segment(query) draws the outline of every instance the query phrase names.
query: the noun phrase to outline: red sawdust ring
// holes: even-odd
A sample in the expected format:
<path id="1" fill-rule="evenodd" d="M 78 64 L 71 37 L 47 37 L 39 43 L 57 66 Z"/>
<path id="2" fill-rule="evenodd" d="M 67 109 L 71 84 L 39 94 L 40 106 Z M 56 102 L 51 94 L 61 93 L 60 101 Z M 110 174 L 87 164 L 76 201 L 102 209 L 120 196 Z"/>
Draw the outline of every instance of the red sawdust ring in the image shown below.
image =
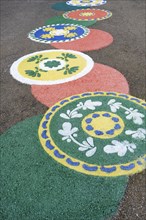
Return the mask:
<path id="1" fill-rule="evenodd" d="M 73 95 L 82 93 L 87 92 L 104 91 L 117 92 L 127 94 L 129 93 L 129 88 L 128 83 L 123 75 L 117 70 L 111 67 L 101 64 L 95 63 L 95 64 L 92 70 L 88 74 L 81 78 L 70 82 L 61 84 L 46 86 L 40 86 L 32 85 L 31 87 L 31 91 L 34 97 L 40 102 L 45 105 L 49 107 L 53 105 L 59 101 L 65 98 Z"/>
<path id="2" fill-rule="evenodd" d="M 83 21 L 98 20 L 102 20 L 107 18 L 111 16 L 112 14 L 111 12 L 104 10 L 97 9 L 93 9 L 87 8 L 89 9 L 81 9 L 75 10 L 68 12 L 64 13 L 63 16 L 64 17 L 68 19 L 78 20 Z M 87 16 L 83 15 L 85 13 L 92 13 L 92 14 Z"/>
<path id="3" fill-rule="evenodd" d="M 79 51 L 87 51 L 98 50 L 105 47 L 109 46 L 113 41 L 113 39 L 112 35 L 106 32 L 101 30 L 91 29 L 90 28 L 90 33 L 85 37 L 81 39 L 76 40 L 72 42 L 69 42 L 51 43 L 51 47 L 52 46 L 58 49 L 69 49 Z"/>

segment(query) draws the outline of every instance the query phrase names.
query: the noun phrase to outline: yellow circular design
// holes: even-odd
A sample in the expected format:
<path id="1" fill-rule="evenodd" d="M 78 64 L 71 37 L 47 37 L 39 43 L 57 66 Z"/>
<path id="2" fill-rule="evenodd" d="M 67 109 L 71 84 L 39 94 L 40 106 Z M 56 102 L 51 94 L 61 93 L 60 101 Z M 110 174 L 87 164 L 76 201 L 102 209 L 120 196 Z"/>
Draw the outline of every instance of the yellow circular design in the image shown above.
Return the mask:
<path id="1" fill-rule="evenodd" d="M 101 112 L 95 112 L 86 116 L 83 120 L 82 123 L 82 127 L 84 131 L 95 138 L 106 139 L 112 138 L 118 136 L 123 130 L 125 126 L 123 120 L 116 114 L 109 112 L 99 111 Z"/>
<path id="2" fill-rule="evenodd" d="M 70 81 L 75 80 L 87 74 L 93 67 L 94 63 L 92 59 L 87 55 L 77 51 L 69 50 L 45 50 L 47 51 L 42 51 L 33 53 L 25 56 L 21 58 L 12 65 L 11 69 L 11 73 L 13 76 L 15 78 L 23 83 L 41 85 L 47 85 L 58 84 Z"/>

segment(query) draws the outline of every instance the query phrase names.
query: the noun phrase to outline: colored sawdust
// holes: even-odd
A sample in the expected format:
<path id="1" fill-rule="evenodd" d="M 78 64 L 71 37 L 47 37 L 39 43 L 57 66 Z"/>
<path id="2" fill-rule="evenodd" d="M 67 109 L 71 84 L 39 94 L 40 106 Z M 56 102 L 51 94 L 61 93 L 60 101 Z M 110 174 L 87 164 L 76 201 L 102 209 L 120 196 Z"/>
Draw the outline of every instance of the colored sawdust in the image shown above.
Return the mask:
<path id="1" fill-rule="evenodd" d="M 31 91 L 35 98 L 43 104 L 49 107 L 51 106 L 60 100 L 75 94 L 91 91 L 111 91 L 115 92 L 128 93 L 129 91 L 129 87 L 127 82 L 125 78 L 120 72 L 113 68 L 102 64 L 95 63 L 93 69 L 85 76 L 80 78 L 80 79 L 70 82 L 57 85 L 45 86 L 37 86 L 35 85 L 31 87 Z"/>
<path id="2" fill-rule="evenodd" d="M 39 219 L 72 220 L 76 219 L 81 220 L 90 220 L 88 219 L 97 220 L 106 219 L 116 214 L 119 205 L 124 195 L 128 179 L 127 177 L 103 178 L 86 175 L 76 172 L 61 165 L 47 155 L 40 145 L 37 132 L 38 132 L 38 127 L 42 116 L 38 116 L 26 120 L 17 124 L 11 128 L 4 134 L 0 136 L 1 142 L 1 213 L 2 219 L 8 220 L 9 219 L 19 219 L 24 220 L 29 219 L 34 220 Z"/>
<path id="3" fill-rule="evenodd" d="M 83 38 L 89 34 L 89 29 L 86 27 L 80 25 L 74 24 L 62 24 L 58 23 L 60 24 L 54 24 L 41 27 L 38 28 L 32 31 L 28 34 L 28 37 L 32 40 L 40 43 L 44 43 L 48 44 L 56 42 L 64 42 L 73 41 L 78 39 Z"/>
<path id="4" fill-rule="evenodd" d="M 51 47 L 52 46 L 59 49 L 70 49 L 78 51 L 87 51 L 98 50 L 108 46 L 113 42 L 113 38 L 112 35 L 106 32 L 101 30 L 91 29 L 90 28 L 90 33 L 85 37 L 81 39 L 79 39 L 73 42 L 57 43 L 51 43 Z"/>
<path id="5" fill-rule="evenodd" d="M 74 80 L 83 76 L 87 74 L 93 67 L 94 63 L 92 59 L 87 55 L 77 51 L 67 50 L 44 50 L 46 51 L 41 51 L 32 53 L 22 57 L 15 61 L 11 67 L 10 72 L 13 77 L 17 80 L 23 83 L 29 84 L 42 85 L 47 85 L 58 84 Z"/>
<path id="6" fill-rule="evenodd" d="M 67 19 L 71 19 L 77 21 L 75 20 L 80 21 L 84 21 L 99 20 L 103 20 L 108 18 L 112 16 L 112 13 L 110 11 L 97 9 L 93 9 L 87 8 L 89 9 L 80 9 L 67 12 L 63 14 L 63 17 Z"/>
<path id="7" fill-rule="evenodd" d="M 81 6 L 92 7 L 99 6 L 105 4 L 106 4 L 106 0 L 70 0 L 66 2 L 67 5 L 76 6 Z"/>
<path id="8" fill-rule="evenodd" d="M 70 19 L 65 19 L 62 15 L 60 16 L 55 16 L 48 19 L 45 23 L 45 25 L 58 24 L 58 23 L 69 24 L 76 24 L 86 26 L 90 26 L 96 23 L 97 22 L 96 20 L 88 21 L 77 21 Z"/>
<path id="9" fill-rule="evenodd" d="M 66 2 L 59 2 L 54 4 L 50 7 L 53 9 L 59 11 L 68 11 L 84 8 L 88 8 L 88 6 L 86 7 L 80 6 L 82 7 L 78 6 L 71 6 L 66 4 Z"/>
<path id="10" fill-rule="evenodd" d="M 39 127 L 39 137 L 43 148 L 52 158 L 68 168 L 72 169 L 85 174 L 97 176 L 106 176 L 110 177 L 112 176 L 131 175 L 140 172 L 145 169 L 146 163 L 146 151 L 145 147 L 146 133 L 145 125 L 146 109 L 146 103 L 142 100 L 125 94 L 109 92 L 88 92 L 77 95 L 75 95 L 60 101 L 53 106 L 47 111 L 42 120 Z"/>

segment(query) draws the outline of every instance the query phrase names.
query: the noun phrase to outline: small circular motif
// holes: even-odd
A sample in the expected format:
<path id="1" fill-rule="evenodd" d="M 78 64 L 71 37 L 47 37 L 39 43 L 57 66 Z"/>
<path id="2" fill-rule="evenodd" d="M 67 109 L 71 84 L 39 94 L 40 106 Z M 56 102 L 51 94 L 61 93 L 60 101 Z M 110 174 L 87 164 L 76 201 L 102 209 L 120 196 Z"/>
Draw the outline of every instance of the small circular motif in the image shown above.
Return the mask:
<path id="1" fill-rule="evenodd" d="M 90 7 L 95 6 L 99 6 L 105 4 L 106 4 L 107 1 L 105 0 L 84 0 L 86 1 L 82 0 L 71 0 L 66 2 L 67 5 L 76 6 L 86 6 L 84 7 L 89 6 Z"/>
<path id="2" fill-rule="evenodd" d="M 106 112 L 102 111 L 104 112 L 95 112 L 86 116 L 83 120 L 82 123 L 82 127 L 84 131 L 93 137 L 103 139 L 107 139 L 115 137 L 121 133 L 123 131 L 124 127 L 124 123 L 122 119 L 117 115 L 110 112 Z"/>
<path id="3" fill-rule="evenodd" d="M 64 13 L 63 16 L 64 18 L 73 20 L 82 21 L 90 21 L 94 20 L 97 21 L 106 19 L 112 16 L 112 13 L 111 12 L 107 10 L 93 9 L 87 8 L 89 9 L 82 9 L 74 10 Z"/>
<path id="4" fill-rule="evenodd" d="M 89 92 L 81 94 L 72 96 L 57 103 L 48 110 L 39 126 L 39 136 L 41 144 L 47 153 L 61 164 L 82 173 L 97 176 L 113 176 L 130 175 L 141 171 L 145 169 L 146 161 L 145 147 L 146 135 L 145 122 L 146 104 L 143 100 L 124 94 L 112 92 Z M 95 119 L 100 118 L 102 124 L 103 119 L 111 117 L 111 123 L 103 127 L 100 125 L 101 132 L 105 132 L 114 127 L 115 131 L 121 129 L 119 135 L 114 136 L 111 138 L 95 138 L 85 131 L 87 123 L 93 127 L 93 128 L 97 126 Z M 86 125 L 82 126 L 83 119 Z"/>
<path id="5" fill-rule="evenodd" d="M 41 27 L 40 27 L 30 32 L 28 36 L 31 40 L 36 41 L 42 43 L 47 43 L 64 42 L 73 41 L 78 39 L 83 38 L 89 34 L 90 30 L 84 26 L 72 24 L 51 24 L 53 25 L 49 25 Z"/>

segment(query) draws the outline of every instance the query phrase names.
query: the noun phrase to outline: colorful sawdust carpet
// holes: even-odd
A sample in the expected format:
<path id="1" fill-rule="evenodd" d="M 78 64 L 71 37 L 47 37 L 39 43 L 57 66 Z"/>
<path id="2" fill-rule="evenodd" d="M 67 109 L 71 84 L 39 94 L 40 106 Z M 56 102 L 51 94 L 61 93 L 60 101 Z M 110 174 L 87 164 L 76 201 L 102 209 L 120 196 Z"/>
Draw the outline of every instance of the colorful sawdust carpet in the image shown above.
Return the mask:
<path id="1" fill-rule="evenodd" d="M 69 49 L 79 51 L 87 51 L 98 50 L 108 46 L 113 42 L 113 38 L 112 35 L 106 32 L 101 30 L 91 29 L 90 28 L 90 33 L 85 37 L 81 39 L 77 40 L 73 42 L 55 43 L 51 43 L 51 47 L 52 46 L 59 49 Z"/>
<path id="2" fill-rule="evenodd" d="M 103 20 L 108 18 L 112 16 L 112 13 L 110 11 L 97 9 L 93 9 L 87 8 L 89 9 L 80 9 L 67 12 L 63 14 L 64 18 L 80 21 L 85 21 L 98 20 L 96 21 L 100 20 Z"/>
<path id="3" fill-rule="evenodd" d="M 141 171 L 145 169 L 146 163 L 145 145 L 146 139 L 145 119 L 146 115 L 146 104 L 144 101 L 128 95 L 118 93 L 106 92 L 99 92 L 89 93 L 89 92 L 78 95 L 74 95 L 59 102 L 49 109 L 46 113 L 40 124 L 39 131 L 39 137 L 43 148 L 53 159 L 65 166 L 82 173 L 97 176 L 105 176 L 112 177 L 110 176 L 130 175 Z"/>
<path id="4" fill-rule="evenodd" d="M 83 38 L 89 34 L 89 29 L 83 26 L 74 24 L 51 24 L 53 25 L 49 25 L 41 27 L 40 27 L 32 31 L 28 34 L 28 36 L 31 40 L 36 41 L 42 43 L 47 43 L 60 42 L 64 42 L 73 41 L 78 39 Z"/>
<path id="5" fill-rule="evenodd" d="M 95 92 L 96 91 L 110 91 L 124 93 L 128 93 L 129 91 L 129 87 L 127 82 L 124 76 L 120 72 L 113 68 L 108 66 L 96 63 L 95 62 L 93 69 L 86 75 L 77 80 L 57 85 L 46 86 L 42 86 L 32 85 L 31 87 L 31 91 L 34 97 L 43 104 L 49 107 L 53 105 L 63 99 L 72 95 L 81 93 L 89 91 Z"/>
<path id="6" fill-rule="evenodd" d="M 73 6 L 83 6 L 90 7 L 99 6 L 105 4 L 106 4 L 107 1 L 105 0 L 69 0 L 71 1 L 67 1 L 66 4 Z"/>
<path id="7" fill-rule="evenodd" d="M 62 16 L 55 16 L 48 19 L 45 23 L 45 25 L 58 24 L 58 23 L 69 24 L 73 24 L 71 23 L 85 26 L 90 26 L 96 23 L 96 20 L 83 21 L 73 20 L 65 18 L 61 15 Z"/>
<path id="8" fill-rule="evenodd" d="M 40 121 L 43 116 L 38 116 L 26 120 L 15 125 L 0 137 L 1 147 L 1 213 L 2 219 L 8 220 L 9 219 L 34 220 L 38 219 L 73 220 L 77 219 L 80 220 L 101 220 L 106 219 L 114 215 L 118 211 L 118 207 L 124 195 L 128 179 L 127 177 L 103 178 L 84 175 L 62 166 L 46 154 L 40 145 L 37 132 Z"/>
<path id="9" fill-rule="evenodd" d="M 58 11 L 68 11 L 84 8 L 89 8 L 87 7 L 79 6 L 75 6 L 67 5 L 66 2 L 58 2 L 56 3 L 51 5 L 51 8 Z"/>
<path id="10" fill-rule="evenodd" d="M 80 52 L 69 50 L 44 50 L 46 51 L 41 51 L 26 55 L 14 62 L 10 70 L 11 75 L 17 80 L 23 83 L 29 84 L 42 85 L 47 85 L 58 84 L 74 80 L 79 78 L 87 74 L 93 68 L 94 62 L 89 56 Z"/>

